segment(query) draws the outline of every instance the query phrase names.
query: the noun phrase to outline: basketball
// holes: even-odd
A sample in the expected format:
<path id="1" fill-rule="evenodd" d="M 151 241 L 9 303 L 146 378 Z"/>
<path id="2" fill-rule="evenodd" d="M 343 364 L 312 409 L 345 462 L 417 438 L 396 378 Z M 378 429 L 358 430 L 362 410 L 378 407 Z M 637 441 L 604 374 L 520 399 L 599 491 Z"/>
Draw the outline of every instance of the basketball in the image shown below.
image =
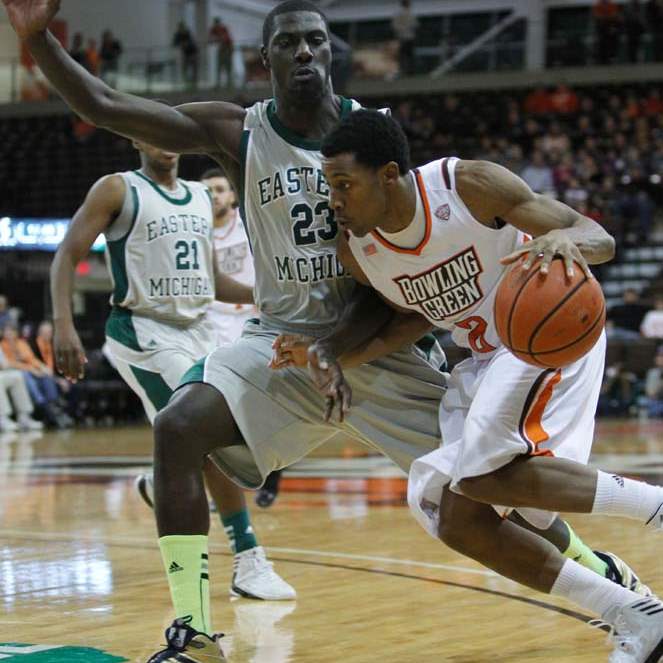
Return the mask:
<path id="1" fill-rule="evenodd" d="M 547 368 L 558 368 L 574 362 L 590 350 L 598 339 L 603 329 L 606 315 L 606 306 L 601 288 L 597 280 L 588 278 L 576 262 L 574 274 L 570 279 L 566 277 L 564 263 L 561 258 L 555 258 L 551 263 L 548 275 L 542 275 L 536 265 L 526 271 L 522 269 L 522 261 L 515 262 L 504 275 L 498 287 L 494 307 L 496 330 L 501 340 L 518 358 L 532 365 Z"/>

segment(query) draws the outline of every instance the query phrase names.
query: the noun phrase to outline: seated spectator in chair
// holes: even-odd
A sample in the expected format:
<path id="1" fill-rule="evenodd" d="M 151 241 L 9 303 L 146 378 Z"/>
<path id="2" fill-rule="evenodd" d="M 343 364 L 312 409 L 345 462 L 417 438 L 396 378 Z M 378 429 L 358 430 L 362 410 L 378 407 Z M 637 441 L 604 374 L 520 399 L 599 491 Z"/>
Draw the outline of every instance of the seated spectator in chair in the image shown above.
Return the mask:
<path id="1" fill-rule="evenodd" d="M 610 308 L 606 318 L 614 324 L 613 337 L 627 340 L 640 337 L 640 328 L 645 315 L 650 308 L 646 305 L 641 303 L 638 291 L 632 288 L 626 288 L 622 294 L 623 303 L 614 306 Z"/>
<path id="2" fill-rule="evenodd" d="M 663 417 L 663 346 L 660 346 L 656 355 L 654 362 L 654 366 L 648 370 L 645 383 L 645 396 L 644 403 L 650 417 Z"/>
<path id="3" fill-rule="evenodd" d="M 0 345 L 10 367 L 21 371 L 23 375 L 30 395 L 37 408 L 42 411 L 47 421 L 58 428 L 66 428 L 73 425 L 73 421 L 61 408 L 59 404 L 59 391 L 52 372 L 46 365 L 38 359 L 25 339 L 19 337 L 16 327 L 10 324 L 4 327 L 2 340 Z"/>
<path id="4" fill-rule="evenodd" d="M 649 338 L 663 339 L 663 296 L 657 296 L 655 299 L 654 309 L 648 311 L 643 318 L 640 329 L 642 336 Z"/>
<path id="5" fill-rule="evenodd" d="M 28 431 L 41 430 L 44 424 L 31 418 L 33 407 L 21 370 L 11 369 L 4 354 L 0 348 L 0 432 L 7 432 L 19 430 Z M 12 410 L 16 416 L 16 420 L 11 419 Z"/>
<path id="6" fill-rule="evenodd" d="M 0 295 L 0 331 L 7 324 L 11 322 L 12 320 L 11 312 L 9 306 L 8 298 L 4 295 Z"/>
<path id="7" fill-rule="evenodd" d="M 619 362 L 605 369 L 603 381 L 601 388 L 597 410 L 598 416 L 628 416 L 631 408 L 636 403 L 637 389 L 637 377 Z"/>

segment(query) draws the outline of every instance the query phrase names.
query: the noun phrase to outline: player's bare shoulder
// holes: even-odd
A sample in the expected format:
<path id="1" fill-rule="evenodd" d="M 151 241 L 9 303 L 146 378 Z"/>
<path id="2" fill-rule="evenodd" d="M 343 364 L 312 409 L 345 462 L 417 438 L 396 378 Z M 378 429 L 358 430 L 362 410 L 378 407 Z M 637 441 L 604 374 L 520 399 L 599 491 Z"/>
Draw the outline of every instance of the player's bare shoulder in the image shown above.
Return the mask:
<path id="1" fill-rule="evenodd" d="M 534 194 L 522 179 L 504 167 L 493 162 L 480 160 L 461 160 L 456 164 L 455 175 L 455 183 L 458 194 L 477 220 L 487 223 L 497 216 L 501 216 L 509 210 L 528 199 L 532 198 Z"/>
<path id="2" fill-rule="evenodd" d="M 103 205 L 106 210 L 113 211 L 119 211 L 123 204 L 126 193 L 126 184 L 124 178 L 118 173 L 106 175 L 97 180 L 88 193 L 85 204 Z"/>

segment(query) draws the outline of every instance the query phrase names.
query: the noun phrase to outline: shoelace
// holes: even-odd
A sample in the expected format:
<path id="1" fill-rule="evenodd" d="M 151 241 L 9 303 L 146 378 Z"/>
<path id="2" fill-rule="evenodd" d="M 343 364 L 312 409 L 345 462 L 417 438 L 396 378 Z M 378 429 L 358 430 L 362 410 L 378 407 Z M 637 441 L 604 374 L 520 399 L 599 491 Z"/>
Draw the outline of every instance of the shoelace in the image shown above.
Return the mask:
<path id="1" fill-rule="evenodd" d="M 637 653 L 636 639 L 622 615 L 618 615 L 614 625 L 599 619 L 592 620 L 587 624 L 593 628 L 597 628 L 607 633 L 606 643 L 611 645 L 615 648 L 626 653 Z"/>

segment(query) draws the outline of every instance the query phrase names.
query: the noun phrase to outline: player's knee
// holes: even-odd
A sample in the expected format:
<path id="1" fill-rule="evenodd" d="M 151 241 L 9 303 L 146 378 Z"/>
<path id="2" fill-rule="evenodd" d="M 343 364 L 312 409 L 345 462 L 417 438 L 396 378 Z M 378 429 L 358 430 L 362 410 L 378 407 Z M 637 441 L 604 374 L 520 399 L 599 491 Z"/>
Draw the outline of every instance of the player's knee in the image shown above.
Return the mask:
<path id="1" fill-rule="evenodd" d="M 184 413 L 181 408 L 175 407 L 171 403 L 158 413 L 154 422 L 155 452 L 156 452 L 177 444 L 181 445 L 181 441 L 188 438 L 192 433 L 192 419 L 189 415 Z"/>

